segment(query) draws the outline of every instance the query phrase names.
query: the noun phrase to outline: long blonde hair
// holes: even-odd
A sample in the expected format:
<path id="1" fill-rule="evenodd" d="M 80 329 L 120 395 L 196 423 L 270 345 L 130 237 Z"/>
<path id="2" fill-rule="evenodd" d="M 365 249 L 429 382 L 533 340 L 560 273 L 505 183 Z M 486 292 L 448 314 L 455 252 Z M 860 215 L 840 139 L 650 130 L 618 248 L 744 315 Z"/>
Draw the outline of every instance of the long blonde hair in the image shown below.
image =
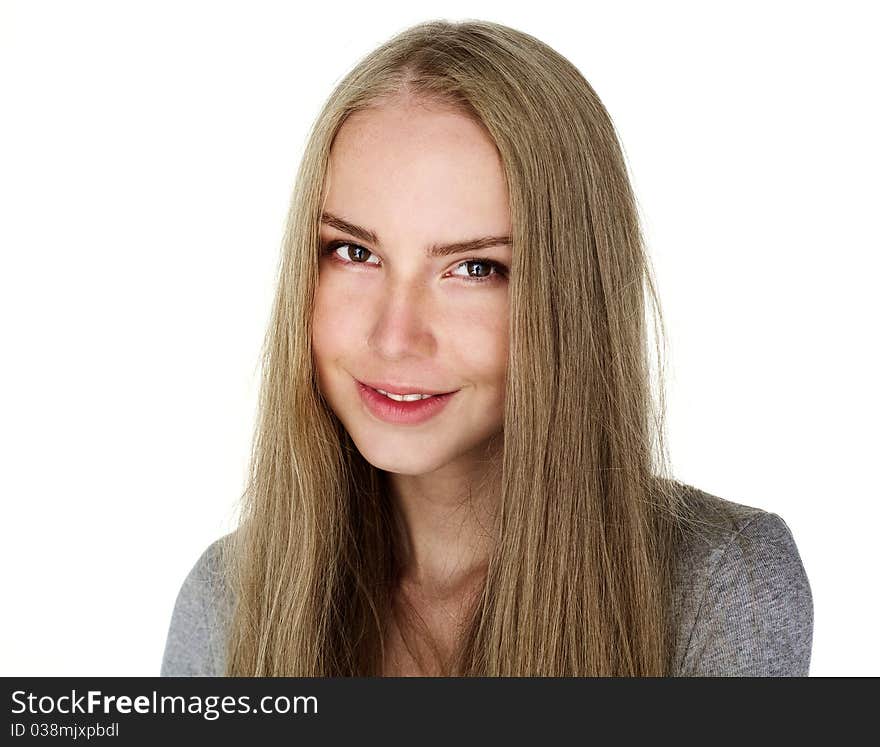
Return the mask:
<path id="1" fill-rule="evenodd" d="M 351 113 L 403 96 L 453 107 L 482 124 L 496 142 L 508 182 L 513 245 L 509 292 L 509 353 L 498 536 L 471 619 L 443 673 L 465 676 L 556 676 L 665 675 L 672 671 L 671 580 L 676 544 L 690 519 L 682 485 L 670 478 L 663 432 L 663 324 L 624 159 L 612 121 L 592 87 L 568 60 L 534 37 L 493 22 L 432 20 L 407 29 L 367 55 L 337 85 L 313 125 L 295 183 L 285 231 L 275 299 L 265 342 L 259 409 L 240 524 L 223 557 L 235 604 L 227 629 L 226 674 L 230 676 L 357 676 L 381 674 L 386 631 L 399 569 L 399 531 L 381 472 L 365 461 L 318 390 L 311 352 L 311 306 L 317 282 L 319 229 L 329 154 L 336 132 Z M 659 319 L 656 398 L 651 394 L 646 296 Z"/>

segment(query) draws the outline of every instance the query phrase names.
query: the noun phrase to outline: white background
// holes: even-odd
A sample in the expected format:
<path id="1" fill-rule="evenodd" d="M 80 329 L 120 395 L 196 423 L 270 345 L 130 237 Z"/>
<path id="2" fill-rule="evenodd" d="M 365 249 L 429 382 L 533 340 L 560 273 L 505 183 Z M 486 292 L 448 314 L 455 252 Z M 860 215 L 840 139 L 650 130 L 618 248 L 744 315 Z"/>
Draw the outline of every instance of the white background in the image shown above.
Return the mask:
<path id="1" fill-rule="evenodd" d="M 494 20 L 537 36 L 570 59 L 593 85 L 618 127 L 639 199 L 669 332 L 669 437 L 676 476 L 718 496 L 776 512 L 790 525 L 809 576 L 816 609 L 811 675 L 878 675 L 877 614 L 877 396 L 878 144 L 876 24 L 867 14 L 872 3 L 746 2 L 461 2 L 379 3 L 149 2 L 1 2 L 0 16 L 0 294 L 3 363 L 0 369 L 0 492 L 3 515 L 0 675 L 156 675 L 174 600 L 184 576 L 207 544 L 234 527 L 236 502 L 243 488 L 258 388 L 258 354 L 268 316 L 286 206 L 308 128 L 333 86 L 360 56 L 405 27 L 430 18 Z"/>

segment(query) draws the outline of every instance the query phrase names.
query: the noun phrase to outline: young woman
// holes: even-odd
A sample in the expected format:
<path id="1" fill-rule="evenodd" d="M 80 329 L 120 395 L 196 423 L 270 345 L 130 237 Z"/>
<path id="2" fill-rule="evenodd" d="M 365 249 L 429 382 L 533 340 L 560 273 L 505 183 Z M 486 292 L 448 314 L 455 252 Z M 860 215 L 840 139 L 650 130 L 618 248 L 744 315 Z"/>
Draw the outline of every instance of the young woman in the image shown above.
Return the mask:
<path id="1" fill-rule="evenodd" d="M 777 514 L 713 496 L 670 478 L 663 432 L 663 403 L 651 399 L 645 297 L 660 315 L 626 167 L 611 119 L 590 85 L 566 59 L 533 37 L 494 23 L 430 21 L 406 30 L 364 58 L 333 92 L 312 129 L 291 203 L 271 324 L 266 340 L 259 420 L 240 527 L 205 550 L 183 583 L 173 612 L 161 673 L 167 675 L 292 676 L 442 675 L 521 676 L 806 675 L 810 665 L 813 608 L 810 587 L 790 530 Z"/>

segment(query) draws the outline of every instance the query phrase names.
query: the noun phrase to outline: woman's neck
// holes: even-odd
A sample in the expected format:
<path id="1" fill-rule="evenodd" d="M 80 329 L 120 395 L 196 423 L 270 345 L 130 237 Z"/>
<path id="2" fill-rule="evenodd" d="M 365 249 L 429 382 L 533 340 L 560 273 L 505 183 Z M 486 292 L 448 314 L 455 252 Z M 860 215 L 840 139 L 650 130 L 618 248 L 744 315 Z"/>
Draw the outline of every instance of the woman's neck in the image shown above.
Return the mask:
<path id="1" fill-rule="evenodd" d="M 469 465 L 449 465 L 428 475 L 405 475 L 387 473 L 387 490 L 400 526 L 403 545 L 401 549 L 403 581 L 410 590 L 418 589 L 423 596 L 439 601 L 457 596 L 465 588 L 472 584 L 474 578 L 484 573 L 496 541 L 501 478 L 500 459 L 482 458 Z"/>

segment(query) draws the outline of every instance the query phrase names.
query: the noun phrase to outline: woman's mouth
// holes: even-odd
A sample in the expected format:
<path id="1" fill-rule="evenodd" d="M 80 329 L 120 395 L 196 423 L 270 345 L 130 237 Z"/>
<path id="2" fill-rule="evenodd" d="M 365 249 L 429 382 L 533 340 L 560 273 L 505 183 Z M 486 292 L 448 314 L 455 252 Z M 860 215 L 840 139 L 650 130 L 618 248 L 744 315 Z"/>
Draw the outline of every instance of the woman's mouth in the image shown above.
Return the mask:
<path id="1" fill-rule="evenodd" d="M 457 392 L 429 395 L 419 394 L 397 395 L 389 392 L 384 393 L 356 380 L 360 396 L 370 413 L 375 417 L 385 422 L 404 425 L 413 425 L 422 423 L 439 414 L 450 400 Z"/>

